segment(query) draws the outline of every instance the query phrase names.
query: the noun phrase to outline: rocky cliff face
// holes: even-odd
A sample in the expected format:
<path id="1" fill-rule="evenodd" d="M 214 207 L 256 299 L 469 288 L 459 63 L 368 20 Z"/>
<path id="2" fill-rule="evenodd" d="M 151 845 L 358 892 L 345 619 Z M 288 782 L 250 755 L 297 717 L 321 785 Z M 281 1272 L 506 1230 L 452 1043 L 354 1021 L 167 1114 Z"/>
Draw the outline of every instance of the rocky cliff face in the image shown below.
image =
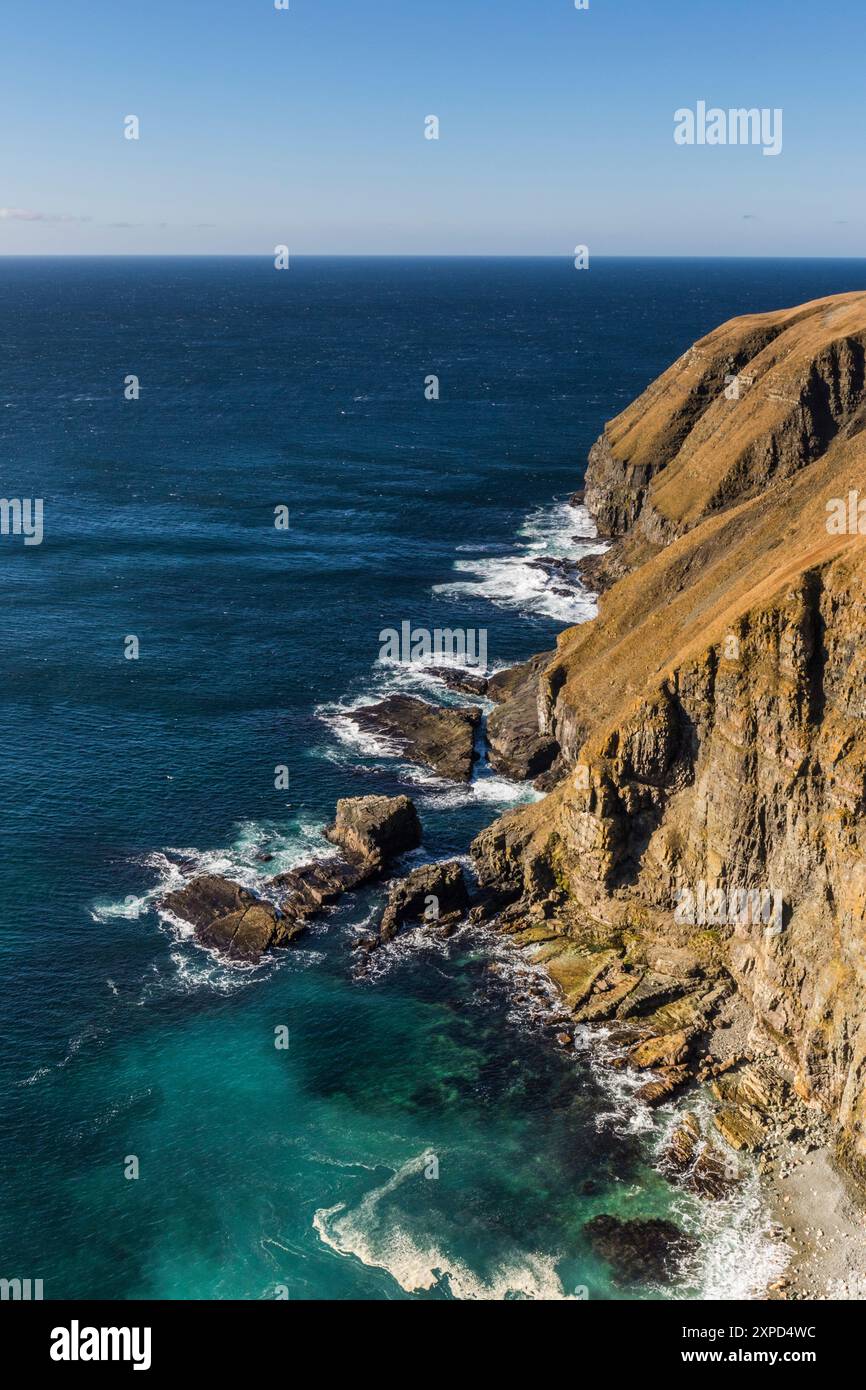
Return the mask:
<path id="1" fill-rule="evenodd" d="M 480 836 L 473 849 L 482 883 L 515 900 L 505 917 L 567 983 L 578 1019 L 641 1017 L 657 1035 L 683 1034 L 660 1078 L 675 1085 L 689 1046 L 734 989 L 752 1013 L 751 1054 L 773 1051 L 802 1099 L 819 1104 L 835 1126 L 840 1150 L 852 1167 L 866 1174 L 866 556 L 855 505 L 866 493 L 866 294 L 848 294 L 786 311 L 732 320 L 695 345 L 607 428 L 590 455 L 585 500 L 613 544 L 601 562 L 603 594 L 596 620 L 563 633 L 537 684 L 538 734 L 558 743 L 563 776 L 544 800 L 503 817 Z"/>

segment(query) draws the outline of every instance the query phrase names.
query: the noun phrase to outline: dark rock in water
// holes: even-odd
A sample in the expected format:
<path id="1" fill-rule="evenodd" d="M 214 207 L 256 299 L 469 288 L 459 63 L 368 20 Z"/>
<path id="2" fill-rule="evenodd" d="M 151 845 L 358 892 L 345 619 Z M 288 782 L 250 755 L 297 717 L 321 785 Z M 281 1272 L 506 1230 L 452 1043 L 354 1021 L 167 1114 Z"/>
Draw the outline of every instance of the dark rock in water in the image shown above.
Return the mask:
<path id="1" fill-rule="evenodd" d="M 162 900 L 163 906 L 197 928 L 204 927 L 217 918 L 242 910 L 254 903 L 255 899 L 250 892 L 232 881 L 218 875 L 207 874 L 198 876 L 182 888 L 168 893 Z"/>
<path id="2" fill-rule="evenodd" d="M 558 557 L 542 556 L 526 562 L 529 567 L 541 569 L 551 576 L 561 580 L 572 579 L 579 573 L 578 566 L 579 562 L 565 557 Z"/>
<path id="3" fill-rule="evenodd" d="M 462 668 L 447 667 L 432 667 L 428 668 L 430 674 L 439 678 L 449 689 L 478 696 L 486 696 L 488 682 L 487 677 L 473 674 Z"/>
<path id="4" fill-rule="evenodd" d="M 357 886 L 375 874 L 378 867 L 367 859 L 358 858 L 315 861 L 276 876 L 268 881 L 268 887 L 276 890 L 283 895 L 282 905 L 284 912 L 291 904 L 316 911 L 334 902 L 345 892 Z"/>
<path id="5" fill-rule="evenodd" d="M 595 1255 L 609 1263 L 618 1283 L 653 1282 L 669 1282 L 675 1277 L 682 1262 L 697 1250 L 698 1242 L 669 1221 L 656 1218 L 628 1220 L 624 1221 L 604 1213 L 592 1219 L 583 1227 Z"/>
<path id="6" fill-rule="evenodd" d="M 396 797 L 374 796 L 341 799 L 337 802 L 335 822 L 324 830 L 326 837 L 349 854 L 382 868 L 393 857 L 418 847 L 421 842 L 421 827 L 414 804 L 408 796 L 401 795 Z"/>
<path id="7" fill-rule="evenodd" d="M 378 704 L 353 711 L 352 718 L 362 728 L 386 735 L 397 743 L 410 759 L 430 767 L 441 776 L 456 781 L 469 781 L 475 759 L 475 733 L 480 723 L 481 710 L 476 707 L 462 708 L 433 705 L 414 696 L 392 695 Z"/>
<path id="8" fill-rule="evenodd" d="M 585 499 L 585 488 L 581 488 L 576 490 L 568 499 L 569 505 L 576 507 L 584 505 Z"/>
<path id="9" fill-rule="evenodd" d="M 271 905 L 257 902 L 243 910 L 217 919 L 197 931 L 197 935 L 202 944 L 211 946 L 233 959 L 239 959 L 255 962 L 275 941 L 280 925 L 278 914 Z"/>
<path id="10" fill-rule="evenodd" d="M 553 657 L 551 652 L 505 672 L 498 673 L 488 681 L 488 696 L 501 702 L 488 718 L 487 727 L 490 766 L 496 771 L 518 780 L 528 780 L 548 771 L 559 754 L 559 746 L 555 739 L 539 731 L 538 698 L 539 674 Z"/>
<path id="11" fill-rule="evenodd" d="M 425 921 L 445 929 L 452 928 L 461 915 L 469 908 L 469 898 L 462 869 L 457 860 L 419 866 L 405 877 L 392 884 L 387 905 L 380 925 L 380 939 L 384 942 L 391 940 L 401 926 L 410 921 Z"/>
<path id="12" fill-rule="evenodd" d="M 344 856 L 334 860 L 314 861 L 268 880 L 267 889 L 278 897 L 279 907 L 259 899 L 242 886 L 218 875 L 201 875 L 180 889 L 166 895 L 161 904 L 194 927 L 198 941 L 234 959 L 257 961 L 266 950 L 287 946 L 304 931 L 309 920 L 348 891 L 384 871 L 391 857 L 420 845 L 421 830 L 414 804 L 405 796 L 392 797 L 374 796 L 339 800 L 335 823 L 325 833 L 344 850 Z"/>
<path id="13" fill-rule="evenodd" d="M 258 901 L 249 891 L 229 880 L 216 875 L 201 875 L 183 888 L 170 893 L 162 900 L 162 905 L 195 927 L 197 938 L 204 944 L 219 950 L 233 959 L 255 960 L 272 945 L 280 930 L 280 916 L 270 904 Z"/>

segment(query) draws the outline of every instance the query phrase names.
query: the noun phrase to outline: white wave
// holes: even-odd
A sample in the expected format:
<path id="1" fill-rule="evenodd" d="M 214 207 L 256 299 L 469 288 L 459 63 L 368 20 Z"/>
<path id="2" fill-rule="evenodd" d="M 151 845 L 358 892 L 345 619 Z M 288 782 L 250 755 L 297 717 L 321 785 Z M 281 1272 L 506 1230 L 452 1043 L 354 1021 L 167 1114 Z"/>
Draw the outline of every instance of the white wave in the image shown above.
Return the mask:
<path id="1" fill-rule="evenodd" d="M 16 1084 L 20 1087 L 28 1087 L 35 1084 L 43 1077 L 49 1074 L 51 1068 L 43 1066 L 38 1068 L 34 1073 Z"/>
<path id="2" fill-rule="evenodd" d="M 501 607 L 527 610 L 567 623 L 584 622 L 596 615 L 596 598 L 584 588 L 576 576 L 556 576 L 532 563 L 542 557 L 573 560 L 604 551 L 608 546 L 597 539 L 594 523 L 586 508 L 558 502 L 551 507 L 539 508 L 528 516 L 520 529 L 517 552 L 509 555 L 482 556 L 454 561 L 454 569 L 462 578 L 435 586 L 433 591 L 452 597 L 485 598 Z M 554 589 L 565 589 L 566 593 L 555 593 Z"/>
<path id="3" fill-rule="evenodd" d="M 424 799 L 427 804 L 437 809 L 455 808 L 473 804 L 486 804 L 505 808 L 542 799 L 543 793 L 536 791 L 530 783 L 522 783 L 491 774 L 487 776 L 479 775 L 470 783 L 456 786 L 452 783 L 444 783 L 439 779 L 442 789 L 431 789 Z"/>
<path id="4" fill-rule="evenodd" d="M 744 1156 L 738 1160 L 730 1155 L 740 1172 L 728 1195 L 714 1200 L 683 1198 L 676 1204 L 676 1215 L 681 1225 L 701 1239 L 698 1256 L 690 1274 L 684 1280 L 701 1300 L 716 1301 L 763 1299 L 768 1285 L 783 1274 L 792 1253 L 784 1242 L 772 1234 L 772 1219 L 762 1195 L 757 1168 L 752 1160 Z M 688 1096 L 687 1108 L 697 1116 L 703 1135 L 713 1135 L 712 1120 L 713 1107 L 706 1093 L 698 1092 Z M 665 1122 L 657 1130 L 654 1148 L 656 1160 L 660 1158 L 681 1118 L 680 1105 L 670 1105 Z"/>
<path id="5" fill-rule="evenodd" d="M 137 921 L 153 911 L 159 928 L 173 943 L 169 953 L 171 970 L 166 972 L 154 963 L 154 979 L 146 983 L 139 1002 L 140 1006 L 167 987 L 186 993 L 206 989 L 223 995 L 245 987 L 290 962 L 291 968 L 304 968 L 322 959 L 321 952 L 295 947 L 290 951 L 269 953 L 258 963 L 228 960 L 198 941 L 193 927 L 161 904 L 166 894 L 179 889 L 202 873 L 224 876 L 257 894 L 267 896 L 266 880 L 314 858 L 321 860 L 334 857 L 339 851 L 325 840 L 316 821 L 301 817 L 289 830 L 272 822 L 244 821 L 239 824 L 233 843 L 227 848 L 203 851 L 193 847 L 175 847 L 145 855 L 141 863 L 156 874 L 154 883 L 147 891 L 115 901 L 99 901 L 91 909 L 92 920 L 102 923 L 118 920 Z"/>
<path id="6" fill-rule="evenodd" d="M 757 1174 L 753 1169 L 744 1179 L 740 1188 L 729 1198 L 703 1202 L 700 1214 L 690 1219 L 685 1213 L 680 1217 L 684 1226 L 690 1225 L 701 1241 L 698 1264 L 698 1296 L 701 1300 L 720 1301 L 763 1299 L 769 1284 L 780 1277 L 788 1265 L 791 1253 L 784 1243 L 771 1233 L 771 1221 L 761 1194 Z"/>
<path id="7" fill-rule="evenodd" d="M 379 733 L 364 729 L 351 717 L 358 708 L 377 702 L 383 698 L 379 693 L 362 697 L 349 704 L 331 704 L 317 707 L 315 714 L 333 733 L 339 741 L 353 752 L 357 750 L 368 757 L 385 758 L 399 756 L 401 750 L 396 742 Z"/>
<path id="8" fill-rule="evenodd" d="M 91 920 L 102 923 L 114 920 L 138 920 L 154 909 L 161 898 L 203 873 L 225 876 L 259 894 L 265 880 L 298 866 L 314 856 L 318 859 L 334 857 L 338 852 L 322 835 L 320 826 L 313 819 L 299 817 L 296 824 L 288 830 L 271 822 L 244 821 L 239 824 L 234 841 L 229 847 L 211 850 L 200 850 L 194 847 L 171 847 L 145 855 L 141 863 L 156 873 L 156 880 L 150 888 L 139 894 L 128 894 L 123 899 L 95 902 L 91 910 Z"/>
<path id="9" fill-rule="evenodd" d="M 342 1204 L 315 1211 L 312 1225 L 322 1243 L 342 1257 L 354 1257 L 367 1267 L 385 1270 L 407 1294 L 447 1288 L 457 1300 L 501 1300 L 505 1299 L 558 1300 L 569 1299 L 556 1272 L 558 1256 L 516 1251 L 485 1276 L 475 1272 L 463 1260 L 449 1255 L 438 1245 L 423 1243 L 379 1210 L 407 1179 L 419 1179 L 429 1157 L 425 1152 L 407 1161 L 386 1183 L 367 1194 L 354 1209 Z"/>

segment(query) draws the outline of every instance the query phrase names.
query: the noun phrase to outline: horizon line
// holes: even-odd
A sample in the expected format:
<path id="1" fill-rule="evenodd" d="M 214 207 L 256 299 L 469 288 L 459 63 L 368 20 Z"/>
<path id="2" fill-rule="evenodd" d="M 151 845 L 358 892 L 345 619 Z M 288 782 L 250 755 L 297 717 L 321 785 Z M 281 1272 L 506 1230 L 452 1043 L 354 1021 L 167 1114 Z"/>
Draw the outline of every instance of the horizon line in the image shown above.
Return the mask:
<path id="1" fill-rule="evenodd" d="M 337 260 L 528 260 L 573 261 L 573 253 L 424 252 L 291 252 L 290 260 L 332 259 Z M 179 260 L 222 260 L 226 259 L 273 260 L 273 252 L 22 252 L 0 252 L 0 260 Z M 656 253 L 652 254 L 593 252 L 591 260 L 636 260 L 761 261 L 866 261 L 866 255 L 836 254 L 815 255 L 779 254 Z"/>

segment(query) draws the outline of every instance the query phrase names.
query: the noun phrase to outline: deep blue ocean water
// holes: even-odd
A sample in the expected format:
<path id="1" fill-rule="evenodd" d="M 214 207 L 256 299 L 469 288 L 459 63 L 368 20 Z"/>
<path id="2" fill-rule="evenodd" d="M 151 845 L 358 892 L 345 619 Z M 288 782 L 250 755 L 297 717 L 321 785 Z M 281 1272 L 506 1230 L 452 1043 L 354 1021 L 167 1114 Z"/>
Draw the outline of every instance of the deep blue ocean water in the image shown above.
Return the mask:
<path id="1" fill-rule="evenodd" d="M 491 665 L 503 666 L 551 645 L 563 626 L 592 612 L 587 599 L 554 595 L 528 558 L 581 552 L 579 514 L 565 506 L 601 427 L 695 339 L 729 316 L 866 286 L 866 262 L 595 260 L 589 273 L 555 260 L 296 260 L 286 273 L 261 259 L 0 260 L 0 424 L 4 496 L 44 498 L 44 543 L 0 536 L 3 780 L 0 820 L 2 1189 L 0 1276 L 43 1278 L 46 1298 L 329 1298 L 658 1296 L 658 1289 L 621 1290 L 588 1250 L 581 1226 L 594 1213 L 670 1214 L 701 1236 L 701 1255 L 673 1297 L 747 1293 L 777 1266 L 749 1178 L 738 1201 L 710 1210 L 674 1191 L 651 1165 L 669 1115 L 650 1120 L 591 1044 L 566 1057 L 513 1001 L 515 985 L 494 939 L 461 931 L 447 946 L 412 932 L 381 957 L 368 980 L 353 977 L 351 941 L 383 899 L 380 888 L 358 893 L 280 960 L 252 972 L 229 968 L 202 950 L 156 910 L 160 890 L 205 866 L 252 883 L 315 852 L 338 795 L 408 791 L 417 799 L 428 857 L 465 853 L 472 834 L 530 791 L 482 772 L 469 790 L 435 781 L 357 737 L 340 713 L 380 690 L 433 688 L 377 662 L 380 630 L 409 618 L 415 625 L 485 627 Z M 290 790 L 275 791 L 274 766 L 290 768 Z M 140 400 L 124 400 L 126 375 L 140 377 Z M 425 400 L 424 379 L 440 376 L 440 400 Z M 278 505 L 291 508 L 288 532 L 273 527 Z M 139 638 L 139 660 L 124 659 L 127 636 Z M 288 1051 L 273 1046 L 278 1026 L 291 1030 Z M 139 1179 L 123 1176 L 129 1155 L 139 1159 Z"/>

